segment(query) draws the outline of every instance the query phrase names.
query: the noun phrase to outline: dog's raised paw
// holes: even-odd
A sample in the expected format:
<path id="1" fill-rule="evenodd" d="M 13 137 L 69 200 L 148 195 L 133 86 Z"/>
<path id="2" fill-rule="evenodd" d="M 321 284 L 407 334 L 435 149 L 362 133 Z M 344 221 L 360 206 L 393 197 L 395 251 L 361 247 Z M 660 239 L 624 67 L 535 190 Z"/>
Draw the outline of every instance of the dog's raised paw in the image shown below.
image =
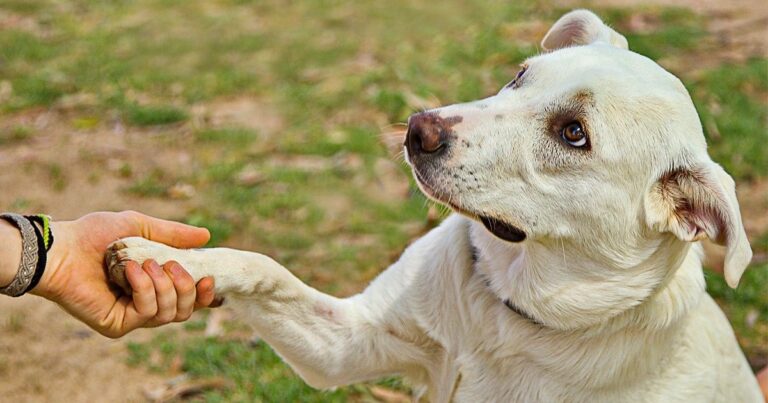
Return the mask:
<path id="1" fill-rule="evenodd" d="M 168 260 L 165 252 L 168 250 L 168 247 L 146 239 L 137 237 L 129 237 L 117 241 L 108 246 L 105 256 L 105 263 L 107 272 L 108 280 L 121 289 L 128 295 L 132 295 L 132 289 L 127 279 L 125 272 L 128 261 L 134 261 L 141 265 L 145 261 L 149 259 L 155 259 L 161 264 Z"/>
<path id="2" fill-rule="evenodd" d="M 130 260 L 125 252 L 124 252 L 127 247 L 124 241 L 120 240 L 108 246 L 105 256 L 105 263 L 107 270 L 107 275 L 110 282 L 118 287 L 128 295 L 132 295 L 132 289 L 130 284 L 127 280 L 125 272 L 127 263 Z"/>

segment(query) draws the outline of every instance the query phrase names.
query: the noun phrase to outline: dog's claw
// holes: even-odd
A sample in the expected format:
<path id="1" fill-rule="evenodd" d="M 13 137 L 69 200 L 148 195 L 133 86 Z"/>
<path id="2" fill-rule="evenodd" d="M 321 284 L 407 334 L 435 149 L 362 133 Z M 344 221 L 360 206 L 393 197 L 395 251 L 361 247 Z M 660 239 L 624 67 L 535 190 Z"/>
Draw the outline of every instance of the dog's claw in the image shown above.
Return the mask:
<path id="1" fill-rule="evenodd" d="M 106 253 L 105 258 L 108 280 L 113 284 L 120 288 L 125 294 L 130 295 L 132 294 L 132 288 L 127 279 L 125 272 L 128 259 L 121 251 L 127 247 L 125 243 L 121 241 L 117 241 L 109 246 Z"/>

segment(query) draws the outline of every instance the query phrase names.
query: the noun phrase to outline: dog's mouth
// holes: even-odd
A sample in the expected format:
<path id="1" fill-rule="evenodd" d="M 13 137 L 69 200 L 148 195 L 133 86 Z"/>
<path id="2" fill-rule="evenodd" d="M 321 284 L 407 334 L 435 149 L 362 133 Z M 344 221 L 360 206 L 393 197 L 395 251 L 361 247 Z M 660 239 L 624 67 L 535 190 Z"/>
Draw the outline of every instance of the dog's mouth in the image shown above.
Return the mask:
<path id="1" fill-rule="evenodd" d="M 446 205 L 455 211 L 476 220 L 479 220 L 486 228 L 490 232 L 500 239 L 510 242 L 521 242 L 525 240 L 527 235 L 524 231 L 515 226 L 494 218 L 473 212 L 455 204 L 450 197 L 442 197 L 443 195 L 437 191 L 425 180 L 417 169 L 414 170 L 416 181 L 424 194 L 429 198 Z"/>
<path id="2" fill-rule="evenodd" d="M 523 242 L 526 238 L 526 233 L 520 229 L 512 225 L 490 217 L 484 216 L 480 216 L 479 218 L 483 225 L 492 233 L 496 236 L 504 240 L 511 242 Z"/>

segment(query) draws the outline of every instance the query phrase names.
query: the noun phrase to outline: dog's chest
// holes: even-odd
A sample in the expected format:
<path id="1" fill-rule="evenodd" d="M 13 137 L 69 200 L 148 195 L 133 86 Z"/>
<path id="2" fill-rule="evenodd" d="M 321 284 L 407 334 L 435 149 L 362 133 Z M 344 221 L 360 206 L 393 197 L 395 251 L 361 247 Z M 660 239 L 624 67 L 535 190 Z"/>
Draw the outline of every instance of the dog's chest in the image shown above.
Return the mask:
<path id="1" fill-rule="evenodd" d="M 623 362 L 628 363 L 627 355 L 636 352 L 626 348 L 628 342 L 621 337 L 597 338 L 566 334 L 544 327 L 512 310 L 499 298 L 490 291 L 483 276 L 478 274 L 471 267 L 467 269 L 459 294 L 435 299 L 456 302 L 429 311 L 429 317 L 422 317 L 432 330 L 430 335 L 445 347 L 446 360 L 452 368 L 446 376 L 438 381 L 437 390 L 452 390 L 454 402 L 540 402 L 563 401 L 595 401 L 595 391 L 606 385 L 615 384 Z M 621 401 L 609 393 L 605 401 Z"/>
<path id="2" fill-rule="evenodd" d="M 587 345 L 579 346 L 577 341 L 572 345 L 545 342 L 541 340 L 535 340 L 525 343 L 518 339 L 518 344 L 514 346 L 501 344 L 493 347 L 479 345 L 457 355 L 454 363 L 457 375 L 453 398 L 454 402 L 548 402 L 565 401 L 572 402 L 625 401 L 626 395 L 613 393 L 619 389 L 613 387 L 623 383 L 616 370 L 622 360 L 621 353 L 595 354 L 595 350 Z"/>
<path id="3" fill-rule="evenodd" d="M 596 385 L 610 383 L 608 374 L 602 371 L 605 366 L 599 358 L 582 359 L 589 356 L 589 346 L 575 341 L 571 344 L 543 335 L 536 336 L 536 330 L 522 329 L 529 325 L 518 325 L 517 334 L 510 334 L 506 339 L 494 337 L 491 333 L 499 336 L 498 329 L 488 332 L 464 345 L 453 361 L 457 374 L 454 398 L 455 402 L 542 402 L 565 401 L 594 401 Z M 612 354 L 607 354 L 606 357 L 613 361 L 621 358 Z"/>
<path id="4" fill-rule="evenodd" d="M 575 332 L 560 331 L 537 324 L 505 306 L 503 300 L 491 290 L 482 264 L 482 260 L 466 235 L 466 223 L 458 219 L 448 220 L 446 241 L 435 244 L 429 255 L 445 257 L 431 260 L 427 267 L 421 269 L 412 286 L 421 291 L 413 295 L 414 315 L 419 328 L 438 346 L 442 356 L 427 361 L 430 389 L 440 401 L 473 402 L 567 402 L 711 401 L 716 389 L 717 369 L 724 361 L 728 373 L 742 373 L 740 377 L 745 379 L 751 376 L 726 321 L 714 302 L 708 299 L 705 304 L 695 306 L 681 319 L 661 327 L 643 326 L 629 320 Z M 732 351 L 732 355 L 711 347 L 711 340 L 722 340 Z M 726 358 L 738 356 L 735 364 Z"/>
<path id="5" fill-rule="evenodd" d="M 589 397 L 586 393 L 582 396 L 583 382 L 571 385 L 572 378 L 563 376 L 564 370 L 586 376 L 595 371 L 595 360 L 571 361 L 573 357 L 584 357 L 589 347 L 578 342 L 564 342 L 562 338 L 549 335 L 550 331 L 523 317 L 507 307 L 502 301 L 488 291 L 481 275 L 465 283 L 464 292 L 456 309 L 430 318 L 437 321 L 432 327 L 434 338 L 446 347 L 446 360 L 452 368 L 447 376 L 438 381 L 437 390 L 453 390 L 453 401 L 460 402 L 496 401 L 519 402 L 574 401 Z M 446 323 L 457 323 L 456 316 L 463 318 L 461 327 L 445 327 Z"/>
<path id="6" fill-rule="evenodd" d="M 517 402 L 554 401 L 547 391 L 561 390 L 561 385 L 553 383 L 550 374 L 546 374 L 534 365 L 522 355 L 517 355 L 502 361 L 496 360 L 485 354 L 475 354 L 471 356 L 460 357 L 457 364 L 460 368 L 455 390 L 454 401 L 459 402 L 476 402 L 480 401 L 489 402 Z"/>
<path id="7" fill-rule="evenodd" d="M 557 401 L 582 402 L 663 401 L 658 398 L 683 383 L 690 382 L 691 377 L 704 379 L 707 386 L 679 393 L 687 398 L 711 395 L 711 363 L 706 349 L 699 350 L 685 341 L 690 335 L 675 330 L 651 335 L 629 330 L 606 335 L 565 334 L 546 329 L 516 316 L 496 301 L 488 300 L 486 305 L 468 309 L 475 312 L 485 311 L 486 315 L 477 315 L 460 338 L 453 340 L 455 353 L 449 359 L 456 375 L 451 384 L 441 386 L 453 389 L 453 402 L 553 402 Z"/>

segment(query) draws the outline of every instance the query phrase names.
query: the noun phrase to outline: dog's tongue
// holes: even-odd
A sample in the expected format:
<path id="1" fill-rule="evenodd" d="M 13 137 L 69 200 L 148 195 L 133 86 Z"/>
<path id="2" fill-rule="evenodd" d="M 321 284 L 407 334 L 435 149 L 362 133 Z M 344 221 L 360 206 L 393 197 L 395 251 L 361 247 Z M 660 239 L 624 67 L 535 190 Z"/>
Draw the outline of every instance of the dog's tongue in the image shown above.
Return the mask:
<path id="1" fill-rule="evenodd" d="M 504 240 L 511 242 L 520 242 L 525 240 L 526 236 L 525 232 L 513 226 L 489 217 L 480 217 L 480 219 L 483 224 L 491 233 Z"/>

